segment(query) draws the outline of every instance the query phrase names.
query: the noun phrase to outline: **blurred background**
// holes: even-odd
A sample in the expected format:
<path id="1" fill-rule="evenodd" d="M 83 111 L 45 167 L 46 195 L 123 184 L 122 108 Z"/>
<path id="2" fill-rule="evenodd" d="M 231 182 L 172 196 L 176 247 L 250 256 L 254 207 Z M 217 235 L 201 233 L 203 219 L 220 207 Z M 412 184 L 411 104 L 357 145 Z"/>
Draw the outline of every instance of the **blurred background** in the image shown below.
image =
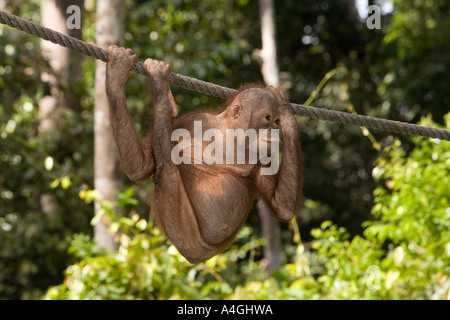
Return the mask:
<path id="1" fill-rule="evenodd" d="M 96 139 L 107 133 L 95 115 L 105 108 L 102 64 L 0 24 L 0 299 L 335 299 L 450 299 L 450 143 L 434 139 L 413 138 L 297 116 L 305 162 L 304 201 L 293 222 L 280 224 L 254 206 L 245 225 L 234 244 L 223 253 L 199 265 L 188 264 L 154 226 L 148 204 L 152 191 L 152 181 L 136 186 L 119 170 L 113 144 L 110 149 Z M 232 88 L 248 82 L 275 84 L 285 89 L 291 102 L 450 129 L 450 2 L 443 0 L 325 0 L 283 1 L 215 0 L 37 1 L 2 0 L 0 9 L 105 48 L 113 42 L 133 49 L 143 62 L 148 57 L 167 61 L 174 72 Z M 131 74 L 127 86 L 128 106 L 141 136 L 147 131 L 152 104 L 146 77 Z M 216 111 L 224 101 L 172 86 L 181 115 L 197 109 Z M 68 29 L 67 18 L 77 19 L 78 10 L 66 12 L 70 4 L 80 8 L 81 28 Z M 111 184 L 101 188 L 98 181 L 107 176 Z"/>

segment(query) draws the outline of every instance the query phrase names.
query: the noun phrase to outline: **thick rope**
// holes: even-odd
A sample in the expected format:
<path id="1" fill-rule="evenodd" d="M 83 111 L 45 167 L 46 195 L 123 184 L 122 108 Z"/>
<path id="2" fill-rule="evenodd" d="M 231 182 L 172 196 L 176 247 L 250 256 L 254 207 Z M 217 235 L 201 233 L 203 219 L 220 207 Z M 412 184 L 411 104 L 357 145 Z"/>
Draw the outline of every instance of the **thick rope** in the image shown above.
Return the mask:
<path id="1" fill-rule="evenodd" d="M 450 141 L 450 130 L 429 127 L 397 121 L 383 119 L 337 111 L 307 106 L 291 103 L 294 113 L 298 115 L 305 116 L 315 119 L 326 120 L 348 124 L 363 126 L 372 129 L 398 133 L 411 136 L 421 136 L 429 138 L 436 138 Z M 5 24 L 9 26 L 76 51 L 103 61 L 107 62 L 108 58 L 108 54 L 106 50 L 69 36 L 47 28 L 27 20 L 0 10 L 0 23 Z M 236 90 L 192 78 L 172 72 L 170 78 L 170 82 L 175 85 L 186 89 L 225 99 L 229 98 Z M 137 62 L 131 70 L 143 75 L 149 76 L 148 71 L 143 63 Z"/>

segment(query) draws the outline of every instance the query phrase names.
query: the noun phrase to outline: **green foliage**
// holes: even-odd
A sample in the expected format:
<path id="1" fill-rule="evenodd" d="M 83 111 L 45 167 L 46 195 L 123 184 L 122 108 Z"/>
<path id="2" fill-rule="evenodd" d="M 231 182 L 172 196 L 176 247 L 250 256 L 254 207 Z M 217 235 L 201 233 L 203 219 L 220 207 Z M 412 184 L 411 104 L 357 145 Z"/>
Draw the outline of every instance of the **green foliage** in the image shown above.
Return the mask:
<path id="1" fill-rule="evenodd" d="M 59 127 L 46 135 L 39 133 L 39 102 L 42 98 L 46 89 L 41 80 L 41 71 L 50 71 L 40 51 L 39 40 L 1 25 L 0 32 L 0 136 L 0 299 L 35 299 L 41 297 L 49 285 L 61 282 L 61 273 L 74 258 L 67 254 L 68 239 L 74 232 L 89 231 L 89 217 L 93 207 L 84 203 L 78 196 L 79 188 L 90 182 L 92 175 L 90 157 L 92 153 L 91 132 L 92 124 L 89 117 L 69 110 L 61 114 L 58 120 Z M 39 1 L 13 1 L 8 2 L 7 11 L 35 21 L 39 21 Z M 55 210 L 45 212 L 42 207 L 45 202 Z"/>
<path id="2" fill-rule="evenodd" d="M 318 241 L 314 245 L 318 252 L 319 261 L 323 262 L 327 272 L 318 278 L 326 297 L 331 298 L 434 299 L 447 299 L 450 293 L 450 253 L 449 249 L 450 233 L 450 143 L 446 141 L 418 138 L 414 138 L 415 147 L 407 153 L 398 139 L 384 149 L 384 155 L 380 156 L 373 171 L 374 176 L 383 185 L 374 190 L 375 204 L 372 211 L 375 220 L 364 223 L 364 238 L 357 236 L 350 240 L 345 230 L 325 221 L 319 229 L 314 230 L 313 234 Z M 425 119 L 423 124 L 434 125 L 429 119 Z M 447 128 L 450 128 L 450 113 L 447 117 Z"/>
<path id="3" fill-rule="evenodd" d="M 88 216 L 92 210 L 91 206 L 84 205 L 77 195 L 79 187 L 89 181 L 92 173 L 82 168 L 89 167 L 88 156 L 91 152 L 90 144 L 80 145 L 78 141 L 87 122 L 70 112 L 60 118 L 61 130 L 66 133 L 57 141 L 51 137 L 38 134 L 38 98 L 31 99 L 23 95 L 9 107 L 8 113 L 0 114 L 0 201 L 0 298 L 39 298 L 49 281 L 54 282 L 60 281 L 60 273 L 70 259 L 66 253 L 68 243 L 65 239 L 74 232 L 84 231 L 89 224 Z M 42 207 L 45 201 L 55 210 L 44 212 Z M 78 146 L 74 153 L 69 146 Z"/>
<path id="4" fill-rule="evenodd" d="M 450 18 L 448 14 L 450 7 L 450 2 L 443 0 L 428 1 L 416 0 L 394 0 L 396 12 L 392 17 L 392 21 L 384 29 L 383 46 L 379 47 L 388 49 L 383 68 L 376 70 L 378 75 L 383 74 L 379 82 L 378 91 L 382 97 L 390 103 L 391 112 L 394 117 L 398 116 L 402 119 L 411 119 L 415 121 L 431 112 L 435 121 L 442 124 L 442 116 L 448 112 L 448 101 L 447 84 L 450 79 L 449 65 L 444 57 L 443 53 L 450 50 L 450 37 L 448 31 L 450 27 Z"/>

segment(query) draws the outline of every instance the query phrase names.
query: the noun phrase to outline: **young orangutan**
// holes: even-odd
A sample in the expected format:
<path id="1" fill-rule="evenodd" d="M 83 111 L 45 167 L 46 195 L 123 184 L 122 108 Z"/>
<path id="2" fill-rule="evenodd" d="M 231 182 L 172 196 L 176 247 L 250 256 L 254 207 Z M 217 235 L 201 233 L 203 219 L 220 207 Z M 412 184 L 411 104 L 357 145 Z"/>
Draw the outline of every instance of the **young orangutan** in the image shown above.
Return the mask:
<path id="1" fill-rule="evenodd" d="M 126 105 L 125 86 L 129 70 L 139 60 L 132 50 L 113 46 L 108 49 L 109 56 L 106 77 L 106 88 L 109 101 L 111 122 L 123 169 L 133 181 L 143 181 L 153 175 L 155 188 L 151 205 L 152 212 L 158 225 L 183 256 L 192 263 L 204 261 L 219 253 L 230 244 L 245 221 L 256 196 L 261 196 L 277 217 L 284 221 L 291 219 L 302 198 L 302 157 L 297 124 L 289 103 L 283 91 L 279 88 L 248 85 L 237 91 L 226 103 L 223 111 L 218 114 L 195 112 L 177 118 L 177 108 L 170 89 L 170 69 L 168 64 L 147 58 L 145 64 L 150 74 L 150 88 L 153 96 L 154 114 L 151 128 L 144 138 L 139 138 Z M 263 137 L 258 133 L 256 143 L 270 150 L 281 141 L 270 132 L 281 128 L 282 144 L 282 162 L 275 174 L 262 174 L 262 170 L 271 164 L 259 162 L 232 163 L 228 162 L 207 164 L 203 161 L 190 163 L 174 163 L 172 153 L 176 143 L 172 138 L 172 133 L 180 128 L 195 136 L 194 123 L 200 123 L 202 134 L 211 128 L 227 137 L 226 133 L 228 129 L 257 130 L 267 129 L 269 133 Z M 200 151 L 205 151 L 208 144 L 202 143 Z"/>

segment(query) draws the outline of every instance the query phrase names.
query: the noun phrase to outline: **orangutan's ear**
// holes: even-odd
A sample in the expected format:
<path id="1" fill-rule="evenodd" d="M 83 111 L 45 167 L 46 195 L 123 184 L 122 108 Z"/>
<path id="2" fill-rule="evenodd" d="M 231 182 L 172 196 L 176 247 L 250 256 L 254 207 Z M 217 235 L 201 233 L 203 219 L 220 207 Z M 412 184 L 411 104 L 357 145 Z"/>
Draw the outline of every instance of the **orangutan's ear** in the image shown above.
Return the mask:
<path id="1" fill-rule="evenodd" d="M 234 119 L 236 119 L 241 115 L 243 107 L 239 105 L 233 105 L 230 110 L 230 116 Z"/>

